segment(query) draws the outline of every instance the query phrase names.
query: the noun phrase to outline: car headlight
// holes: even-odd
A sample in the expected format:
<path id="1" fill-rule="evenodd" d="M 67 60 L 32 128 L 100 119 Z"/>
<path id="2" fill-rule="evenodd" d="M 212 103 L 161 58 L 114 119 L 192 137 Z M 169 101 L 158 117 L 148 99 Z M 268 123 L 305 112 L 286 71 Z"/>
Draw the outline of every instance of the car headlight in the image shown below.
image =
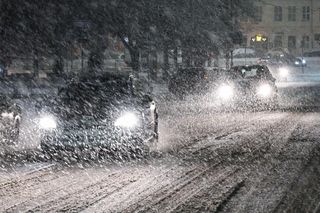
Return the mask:
<path id="1" fill-rule="evenodd" d="M 271 85 L 267 84 L 264 84 L 260 85 L 257 89 L 257 95 L 263 98 L 267 98 L 271 96 L 272 95 L 273 87 L 272 89 Z"/>
<path id="2" fill-rule="evenodd" d="M 127 128 L 132 128 L 136 127 L 139 123 L 139 121 L 138 116 L 131 112 L 127 112 L 125 113 L 115 121 L 114 125 L 118 127 Z"/>
<path id="3" fill-rule="evenodd" d="M 40 129 L 49 130 L 53 130 L 57 128 L 57 123 L 55 118 L 51 116 L 44 116 L 42 117 L 41 117 L 39 121 L 39 125 Z"/>
<path id="4" fill-rule="evenodd" d="M 299 61 L 295 61 L 295 65 L 299 65 L 301 63 Z"/>
<path id="5" fill-rule="evenodd" d="M 286 68 L 279 68 L 279 75 L 282 77 L 287 77 L 289 73 L 289 70 Z"/>
<path id="6" fill-rule="evenodd" d="M 306 60 L 304 58 L 302 61 L 303 64 L 306 64 Z"/>
<path id="7" fill-rule="evenodd" d="M 226 100 L 231 99 L 233 97 L 234 93 L 233 87 L 229 85 L 225 84 L 221 85 L 218 89 L 217 94 L 218 92 L 218 97 L 223 99 Z"/>
<path id="8" fill-rule="evenodd" d="M 2 114 L 1 112 L 1 117 L 4 118 L 13 119 L 14 117 L 14 113 L 13 112 L 9 113 L 7 112 L 3 112 Z"/>

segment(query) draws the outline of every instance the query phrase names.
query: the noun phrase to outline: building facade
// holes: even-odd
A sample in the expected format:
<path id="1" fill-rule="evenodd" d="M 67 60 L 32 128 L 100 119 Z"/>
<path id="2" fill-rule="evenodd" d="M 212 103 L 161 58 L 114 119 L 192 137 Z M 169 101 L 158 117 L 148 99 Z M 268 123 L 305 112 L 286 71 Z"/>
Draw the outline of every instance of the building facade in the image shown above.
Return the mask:
<path id="1" fill-rule="evenodd" d="M 245 37 L 245 46 L 250 47 L 264 51 L 278 49 L 282 49 L 297 55 L 314 50 L 320 50 L 320 0 L 255 0 L 254 5 L 254 18 L 243 18 L 241 25 L 242 31 Z"/>

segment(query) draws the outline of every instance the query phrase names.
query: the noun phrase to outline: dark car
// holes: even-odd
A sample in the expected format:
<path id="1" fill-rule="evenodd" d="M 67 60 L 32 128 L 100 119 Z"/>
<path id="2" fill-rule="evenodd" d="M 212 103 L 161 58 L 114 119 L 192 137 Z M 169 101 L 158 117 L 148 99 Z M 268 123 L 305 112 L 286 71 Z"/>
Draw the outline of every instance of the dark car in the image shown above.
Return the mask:
<path id="1" fill-rule="evenodd" d="M 277 66 L 279 67 L 284 66 L 285 66 L 306 67 L 307 65 L 306 60 L 303 58 L 296 57 L 293 55 L 287 53 L 277 52 L 276 53 L 270 54 L 268 54 L 258 59 L 258 64 L 264 65 Z"/>
<path id="2" fill-rule="evenodd" d="M 226 73 L 224 80 L 220 81 L 216 86 L 215 92 L 215 96 L 219 102 L 225 106 L 250 106 L 254 107 L 259 106 L 264 106 L 269 108 L 273 108 L 277 107 L 278 103 L 278 90 L 275 84 L 275 80 L 269 70 L 267 66 L 263 65 L 252 65 L 250 66 L 238 66 L 234 67 Z"/>
<path id="3" fill-rule="evenodd" d="M 59 91 L 58 97 L 53 100 L 47 102 L 46 106 L 42 106 L 39 122 L 41 133 L 41 147 L 47 157 L 62 156 L 66 154 L 69 156 L 78 156 L 84 155 L 95 156 L 99 155 L 124 153 L 143 154 L 157 141 L 158 135 L 158 113 L 155 103 L 151 97 L 138 90 L 134 79 L 130 77 L 110 74 L 105 74 L 102 76 L 88 77 L 70 83 L 64 88 Z"/>
<path id="4" fill-rule="evenodd" d="M 320 51 L 318 50 L 314 50 L 316 51 L 304 52 L 303 55 L 305 57 L 320 57 Z"/>
<path id="5" fill-rule="evenodd" d="M 1 139 L 0 143 L 4 145 L 8 145 L 18 141 L 19 135 L 19 131 L 21 119 L 21 109 L 10 97 L 1 94 L 0 97 L 0 128 L 2 141 Z"/>
<path id="6" fill-rule="evenodd" d="M 211 73 L 215 73 L 214 72 L 213 70 L 208 70 L 204 68 L 200 67 L 198 68 L 192 67 L 194 68 L 185 68 L 179 69 L 177 73 L 170 79 L 168 87 L 170 92 L 172 93 L 181 99 L 188 95 L 192 95 L 197 94 L 195 95 L 203 94 L 207 92 L 210 85 L 211 77 Z"/>

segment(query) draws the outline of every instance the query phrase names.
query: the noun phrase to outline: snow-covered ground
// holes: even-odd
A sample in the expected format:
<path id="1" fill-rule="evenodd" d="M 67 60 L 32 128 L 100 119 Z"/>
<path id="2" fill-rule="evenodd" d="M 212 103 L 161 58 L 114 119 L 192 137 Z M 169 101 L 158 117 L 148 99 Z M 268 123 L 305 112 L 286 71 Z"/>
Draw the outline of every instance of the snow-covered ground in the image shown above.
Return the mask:
<path id="1" fill-rule="evenodd" d="M 320 118 L 320 82 L 306 80 L 298 81 L 278 82 L 281 109 L 274 111 L 221 112 L 213 109 L 208 100 L 202 97 L 188 97 L 182 101 L 174 99 L 163 84 L 154 84 L 154 93 L 158 100 L 160 119 L 160 137 L 156 152 L 145 158 L 140 158 L 129 161 L 111 158 L 101 161 L 87 161 L 70 164 L 66 162 L 47 161 L 40 158 L 17 156 L 16 161 L 0 161 L 0 212 L 56 212 L 60 211 L 85 212 L 275 212 L 292 211 L 303 212 L 308 209 L 315 212 L 319 210 L 320 196 L 319 166 Z M 36 115 L 33 104 L 27 101 L 22 103 L 26 112 L 22 130 L 23 134 L 18 151 L 32 147 L 37 147 L 37 140 L 34 121 Z"/>
<path id="2" fill-rule="evenodd" d="M 319 147 L 320 129 L 320 117 L 318 112 L 301 113 L 297 112 L 260 112 L 211 114 L 195 112 L 181 112 L 184 116 L 171 116 L 161 119 L 159 148 L 163 153 L 161 157 L 149 157 L 145 159 L 114 163 L 113 161 L 84 163 L 68 165 L 54 162 L 50 163 L 44 162 L 2 168 L 0 172 L 0 211 L 15 212 L 37 211 L 44 212 L 70 211 L 99 212 L 241 212 L 269 212 L 289 209 L 304 210 L 308 204 L 311 209 L 317 200 L 318 192 L 313 192 L 302 198 L 306 201 L 300 204 L 292 201 L 300 196 L 304 196 L 294 184 L 300 183 L 311 187 L 318 186 L 318 181 L 311 182 L 316 175 L 313 171 L 319 168 L 317 163 L 309 163 Z M 304 176 L 307 170 L 309 176 Z"/>

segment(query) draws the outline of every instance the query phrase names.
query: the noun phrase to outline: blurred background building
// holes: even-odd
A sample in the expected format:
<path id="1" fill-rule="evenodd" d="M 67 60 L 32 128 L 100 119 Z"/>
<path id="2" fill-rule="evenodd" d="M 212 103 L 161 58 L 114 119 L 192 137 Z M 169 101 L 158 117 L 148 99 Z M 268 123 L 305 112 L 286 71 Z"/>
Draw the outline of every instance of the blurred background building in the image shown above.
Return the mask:
<path id="1" fill-rule="evenodd" d="M 252 48 L 265 52 L 269 50 L 281 49 L 297 55 L 301 55 L 305 52 L 307 52 L 320 49 L 320 0 L 256 0 L 254 3 L 254 18 L 242 17 L 241 24 L 242 31 L 244 35 L 244 42 L 243 46 Z"/>

